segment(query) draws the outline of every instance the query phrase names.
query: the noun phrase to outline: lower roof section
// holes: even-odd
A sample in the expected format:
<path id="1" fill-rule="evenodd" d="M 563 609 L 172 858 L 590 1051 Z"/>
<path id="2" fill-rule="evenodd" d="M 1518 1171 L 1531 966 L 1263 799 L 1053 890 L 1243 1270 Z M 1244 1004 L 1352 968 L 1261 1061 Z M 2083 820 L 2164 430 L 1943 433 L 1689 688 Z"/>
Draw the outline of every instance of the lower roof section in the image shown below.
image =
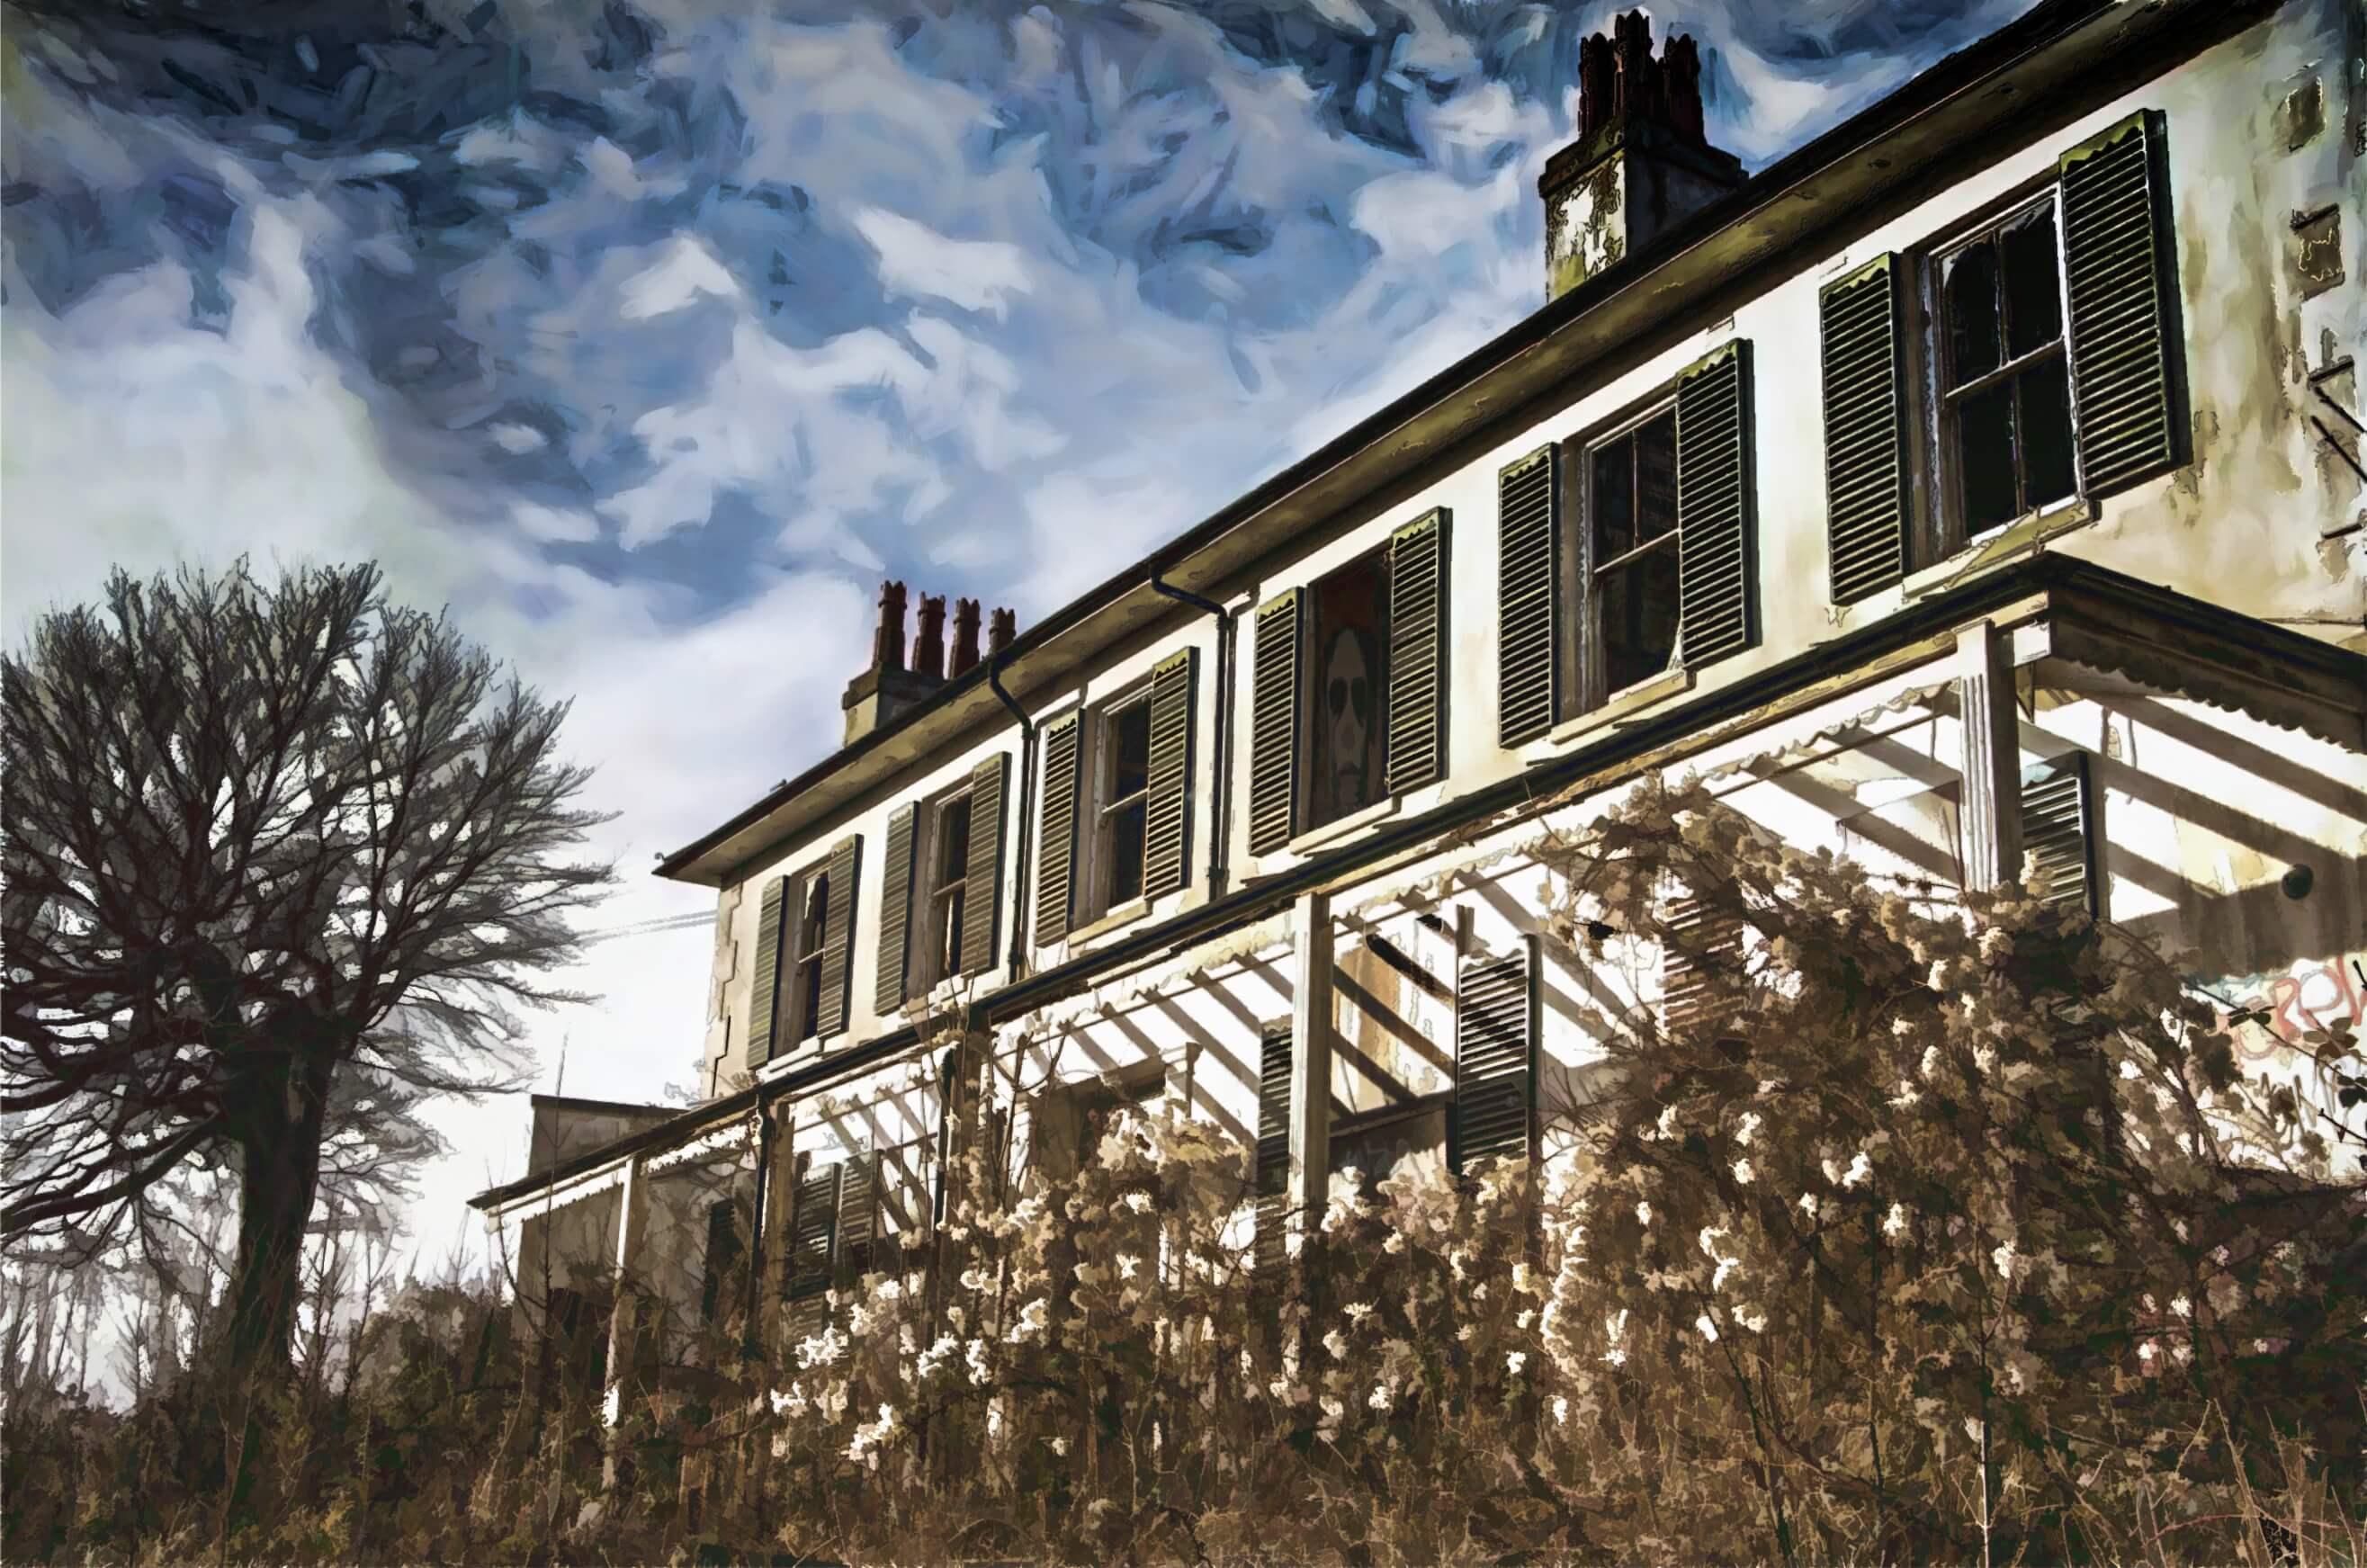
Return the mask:
<path id="1" fill-rule="evenodd" d="M 1803 652 L 1749 679 L 1626 726 L 1613 727 L 1574 750 L 1510 778 L 1386 826 L 1124 940 L 1024 977 L 970 1005 L 970 1025 L 988 1028 L 1083 991 L 1106 977 L 1223 937 L 1283 912 L 1303 893 L 1340 894 L 1434 852 L 1445 837 L 1489 832 L 1544 813 L 1563 799 L 1615 787 L 1927 663 L 1954 648 L 1957 627 L 1986 618 L 2014 631 L 2019 655 L 2064 659 L 2367 754 L 2367 656 L 2062 555 L 2041 555 L 1921 599 L 1895 615 Z M 496 1215 L 548 1186 L 568 1183 L 618 1162 L 697 1138 L 778 1100 L 797 1098 L 919 1047 L 922 1036 L 910 1027 L 878 1036 L 477 1195 L 470 1205 Z"/>

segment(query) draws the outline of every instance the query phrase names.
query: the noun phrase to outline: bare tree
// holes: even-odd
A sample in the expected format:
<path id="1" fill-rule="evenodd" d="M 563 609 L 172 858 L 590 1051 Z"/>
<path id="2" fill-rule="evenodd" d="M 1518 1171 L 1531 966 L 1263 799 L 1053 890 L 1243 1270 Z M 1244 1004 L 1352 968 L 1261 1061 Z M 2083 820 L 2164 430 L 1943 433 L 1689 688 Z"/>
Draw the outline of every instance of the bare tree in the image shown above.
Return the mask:
<path id="1" fill-rule="evenodd" d="M 568 855 L 603 818 L 575 805 L 589 772 L 559 760 L 557 736 L 567 711 L 504 673 L 443 618 L 388 604 L 376 566 L 291 571 L 266 588 L 240 562 L 225 574 L 109 580 L 103 605 L 53 610 L 0 665 L 6 770 L 0 894 L 6 993 L 0 1038 L 0 1233 L 11 1251 L 92 1260 L 155 1225 L 176 1178 L 216 1167 L 235 1174 L 240 1199 L 225 1332 L 231 1367 L 243 1373 L 288 1364 L 305 1235 L 325 1180 L 361 1200 L 400 1189 L 402 1169 L 435 1145 L 414 1111 L 429 1096 L 480 1093 L 517 1081 L 520 1009 L 583 999 L 540 980 L 578 953 L 567 917 L 604 894 L 613 869 Z"/>

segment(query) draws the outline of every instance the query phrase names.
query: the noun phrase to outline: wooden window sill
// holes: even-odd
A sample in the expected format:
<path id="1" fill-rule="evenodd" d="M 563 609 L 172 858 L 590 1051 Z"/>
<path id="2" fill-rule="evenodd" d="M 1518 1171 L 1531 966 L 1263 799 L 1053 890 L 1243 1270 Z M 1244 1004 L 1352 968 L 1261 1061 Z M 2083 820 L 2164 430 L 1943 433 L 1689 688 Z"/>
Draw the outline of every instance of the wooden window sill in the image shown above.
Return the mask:
<path id="1" fill-rule="evenodd" d="M 1950 587 L 1969 575 L 2022 556 L 2046 540 L 2095 521 L 2100 513 L 2095 503 L 2084 496 L 2077 496 L 2029 513 L 1963 547 L 1944 559 L 1906 575 L 1901 583 L 1903 598 L 1908 601 Z"/>
<path id="2" fill-rule="evenodd" d="M 1595 708 L 1558 723 L 1529 749 L 1546 752 L 1691 689 L 1695 681 L 1692 669 L 1680 667 L 1645 682 L 1624 689 Z"/>
<path id="3" fill-rule="evenodd" d="M 1285 846 L 1290 852 L 1302 855 L 1342 840 L 1395 814 L 1400 806 L 1398 797 L 1392 795 L 1317 828 L 1308 829 L 1291 839 Z"/>

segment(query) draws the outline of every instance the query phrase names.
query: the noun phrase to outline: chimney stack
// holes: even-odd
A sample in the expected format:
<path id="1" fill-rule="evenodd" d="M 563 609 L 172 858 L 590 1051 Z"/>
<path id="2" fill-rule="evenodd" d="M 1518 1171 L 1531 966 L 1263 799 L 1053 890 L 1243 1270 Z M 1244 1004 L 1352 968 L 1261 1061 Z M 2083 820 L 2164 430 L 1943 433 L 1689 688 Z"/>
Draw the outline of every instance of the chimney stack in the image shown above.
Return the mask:
<path id="1" fill-rule="evenodd" d="M 917 635 L 912 652 L 912 668 L 914 672 L 935 681 L 943 681 L 945 671 L 945 644 L 946 598 L 942 595 L 924 595 L 921 597 Z"/>
<path id="2" fill-rule="evenodd" d="M 947 671 L 947 679 L 958 679 L 980 662 L 980 603 L 975 599 L 960 598 L 956 600 L 954 611 L 954 642 Z"/>
<path id="3" fill-rule="evenodd" d="M 1000 655 L 1015 639 L 1015 613 L 1011 609 L 999 607 L 992 611 L 990 624 L 988 651 L 990 655 Z"/>
<path id="4" fill-rule="evenodd" d="M 1579 138 L 1551 157 L 1538 185 L 1546 209 L 1547 298 L 1550 301 L 1650 245 L 1659 234 L 1741 186 L 1747 177 L 1738 158 L 1707 143 L 1704 126 L 1699 51 L 1690 36 L 1670 37 L 1658 59 L 1652 54 L 1649 20 L 1642 11 L 1615 17 L 1613 35 L 1591 34 L 1580 46 Z"/>
<path id="5" fill-rule="evenodd" d="M 842 702 L 845 716 L 844 743 L 852 744 L 922 701 L 943 682 L 931 660 L 942 664 L 943 600 L 923 599 L 921 640 L 914 649 L 913 668 L 906 668 L 905 627 L 906 585 L 899 581 L 882 582 L 869 666 L 849 683 Z M 935 605 L 934 635 L 930 605 Z"/>

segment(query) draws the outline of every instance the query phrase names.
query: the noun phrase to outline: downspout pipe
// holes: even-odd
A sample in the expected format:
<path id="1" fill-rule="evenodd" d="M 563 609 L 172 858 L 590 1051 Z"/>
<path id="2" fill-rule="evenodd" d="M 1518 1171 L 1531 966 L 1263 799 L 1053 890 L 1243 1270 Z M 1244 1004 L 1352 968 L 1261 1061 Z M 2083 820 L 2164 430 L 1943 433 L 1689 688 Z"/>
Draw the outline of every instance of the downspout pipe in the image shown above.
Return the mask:
<path id="1" fill-rule="evenodd" d="M 1160 594 L 1216 618 L 1217 634 L 1214 678 L 1218 696 L 1212 749 L 1211 822 L 1213 841 L 1208 866 L 1209 897 L 1212 901 L 1224 896 L 1229 882 L 1230 813 L 1231 809 L 1230 757 L 1235 712 L 1235 692 L 1231 671 L 1237 635 L 1237 615 L 1213 600 L 1169 583 L 1154 570 L 1148 585 Z"/>
<path id="2" fill-rule="evenodd" d="M 1002 671 L 1008 655 L 1007 649 L 991 654 L 987 664 L 987 679 L 990 688 L 1014 717 L 1021 731 L 1020 784 L 1011 894 L 1010 945 L 1008 962 L 1010 984 L 1023 977 L 1027 932 L 1025 925 L 1027 877 L 1036 768 L 1036 725 L 1025 710 L 1002 683 Z"/>

